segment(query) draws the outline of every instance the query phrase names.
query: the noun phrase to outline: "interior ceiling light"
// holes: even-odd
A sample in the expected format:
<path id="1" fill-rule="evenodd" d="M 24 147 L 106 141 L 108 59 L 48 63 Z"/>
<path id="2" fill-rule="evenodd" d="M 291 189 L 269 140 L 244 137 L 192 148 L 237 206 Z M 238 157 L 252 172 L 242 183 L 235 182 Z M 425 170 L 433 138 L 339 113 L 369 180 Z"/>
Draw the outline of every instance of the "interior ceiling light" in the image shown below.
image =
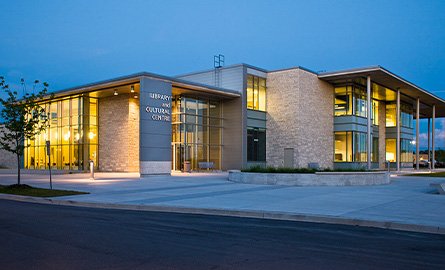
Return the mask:
<path id="1" fill-rule="evenodd" d="M 117 96 L 118 94 L 117 89 L 114 90 L 114 95 Z"/>
<path id="2" fill-rule="evenodd" d="M 134 98 L 137 99 L 138 97 L 137 93 L 135 93 Z"/>
<path id="3" fill-rule="evenodd" d="M 135 92 L 134 87 L 135 86 L 131 85 L 131 93 L 134 93 Z"/>

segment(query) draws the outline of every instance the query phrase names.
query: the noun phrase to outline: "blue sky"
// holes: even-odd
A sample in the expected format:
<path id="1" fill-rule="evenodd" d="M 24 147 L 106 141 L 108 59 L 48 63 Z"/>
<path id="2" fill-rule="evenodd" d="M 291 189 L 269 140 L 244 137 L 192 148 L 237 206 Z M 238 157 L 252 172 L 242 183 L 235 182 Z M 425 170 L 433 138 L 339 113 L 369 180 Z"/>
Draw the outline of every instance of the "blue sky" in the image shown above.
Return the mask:
<path id="1" fill-rule="evenodd" d="M 379 1 L 215 1 L 18 1 L 0 0 L 0 24 L 2 28 L 0 39 L 0 75 L 6 76 L 10 85 L 17 85 L 22 77 L 30 82 L 36 79 L 49 82 L 52 91 L 87 83 L 142 71 L 147 71 L 167 75 L 174 75 L 213 67 L 213 55 L 221 53 L 226 56 L 226 64 L 246 63 L 268 69 L 277 69 L 300 65 L 315 71 L 326 71 L 374 65 L 380 65 L 445 99 L 445 1 Z M 445 148 L 444 120 L 439 120 L 437 146 Z M 421 131 L 425 131 L 426 122 L 421 121 Z"/>

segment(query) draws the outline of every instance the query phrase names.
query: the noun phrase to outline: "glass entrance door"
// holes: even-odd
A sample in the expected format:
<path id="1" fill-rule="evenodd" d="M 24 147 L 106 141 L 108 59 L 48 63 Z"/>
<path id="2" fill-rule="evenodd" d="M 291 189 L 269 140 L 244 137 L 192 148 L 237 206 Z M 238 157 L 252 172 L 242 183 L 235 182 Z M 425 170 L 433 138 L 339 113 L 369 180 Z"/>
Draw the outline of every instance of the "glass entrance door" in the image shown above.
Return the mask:
<path id="1" fill-rule="evenodd" d="M 178 143 L 172 143 L 172 170 L 175 171 L 180 171 L 183 169 L 184 155 L 184 147 L 182 144 Z"/>

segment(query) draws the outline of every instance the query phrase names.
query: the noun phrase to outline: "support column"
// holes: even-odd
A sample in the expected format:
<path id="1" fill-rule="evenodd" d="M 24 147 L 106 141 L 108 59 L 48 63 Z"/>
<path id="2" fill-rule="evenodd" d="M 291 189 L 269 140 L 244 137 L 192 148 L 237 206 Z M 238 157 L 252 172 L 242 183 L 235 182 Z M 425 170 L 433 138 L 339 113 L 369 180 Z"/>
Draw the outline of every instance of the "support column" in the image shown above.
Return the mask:
<path id="1" fill-rule="evenodd" d="M 420 115 L 419 110 L 420 112 L 420 98 L 417 98 L 416 116 L 416 153 L 416 169 L 419 170 L 419 132 L 420 122 L 419 124 Z"/>
<path id="2" fill-rule="evenodd" d="M 372 110 L 371 105 L 371 77 L 367 76 L 367 126 L 367 169 L 371 171 L 371 160 L 372 144 L 372 140 L 371 127 L 372 129 L 371 122 L 371 114 Z"/>
<path id="3" fill-rule="evenodd" d="M 435 168 L 435 105 L 433 105 L 432 110 L 432 136 L 431 140 L 432 148 L 432 152 L 431 167 L 433 171 Z"/>
<path id="4" fill-rule="evenodd" d="M 431 160 L 431 145 L 430 136 L 431 138 L 430 129 L 431 129 L 430 126 L 431 118 L 428 118 L 428 133 L 427 131 L 428 139 L 428 148 L 427 146 L 428 154 L 428 161 Z M 428 162 L 428 168 L 430 171 L 431 167 L 431 163 L 429 162 Z"/>
<path id="5" fill-rule="evenodd" d="M 400 89 L 397 89 L 397 94 L 396 113 L 396 131 L 397 135 L 396 140 L 396 170 L 399 171 L 400 171 L 400 127 L 401 123 L 400 122 Z"/>

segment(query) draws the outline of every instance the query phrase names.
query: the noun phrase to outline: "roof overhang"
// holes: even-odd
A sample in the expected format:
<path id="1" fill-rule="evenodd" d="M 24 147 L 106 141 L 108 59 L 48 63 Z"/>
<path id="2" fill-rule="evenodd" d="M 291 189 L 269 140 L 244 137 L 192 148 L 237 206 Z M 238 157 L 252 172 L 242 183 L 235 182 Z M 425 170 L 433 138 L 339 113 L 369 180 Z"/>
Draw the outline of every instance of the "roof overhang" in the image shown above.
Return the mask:
<path id="1" fill-rule="evenodd" d="M 112 95 L 114 90 L 117 89 L 121 90 L 125 92 L 130 92 L 130 85 L 140 83 L 142 78 L 146 78 L 168 82 L 172 84 L 172 88 L 177 89 L 181 89 L 180 93 L 186 93 L 218 99 L 232 99 L 241 97 L 240 93 L 236 91 L 202 84 L 156 74 L 144 72 L 134 74 L 96 82 L 49 93 L 54 95 L 54 98 L 60 98 L 77 95 L 91 95 L 97 97 Z M 138 86 L 135 90 L 139 90 Z M 50 98 L 49 94 L 46 98 Z"/>
<path id="2" fill-rule="evenodd" d="M 352 69 L 333 72 L 327 72 L 319 73 L 318 77 L 323 80 L 335 85 L 347 82 L 355 78 L 365 78 L 370 75 L 371 81 L 393 90 L 400 90 L 401 94 L 404 98 L 404 101 L 410 101 L 415 104 L 418 97 L 421 103 L 420 112 L 421 118 L 432 118 L 432 106 L 435 105 L 436 109 L 436 117 L 445 117 L 445 100 L 437 96 L 400 77 L 380 66 L 364 68 Z"/>

